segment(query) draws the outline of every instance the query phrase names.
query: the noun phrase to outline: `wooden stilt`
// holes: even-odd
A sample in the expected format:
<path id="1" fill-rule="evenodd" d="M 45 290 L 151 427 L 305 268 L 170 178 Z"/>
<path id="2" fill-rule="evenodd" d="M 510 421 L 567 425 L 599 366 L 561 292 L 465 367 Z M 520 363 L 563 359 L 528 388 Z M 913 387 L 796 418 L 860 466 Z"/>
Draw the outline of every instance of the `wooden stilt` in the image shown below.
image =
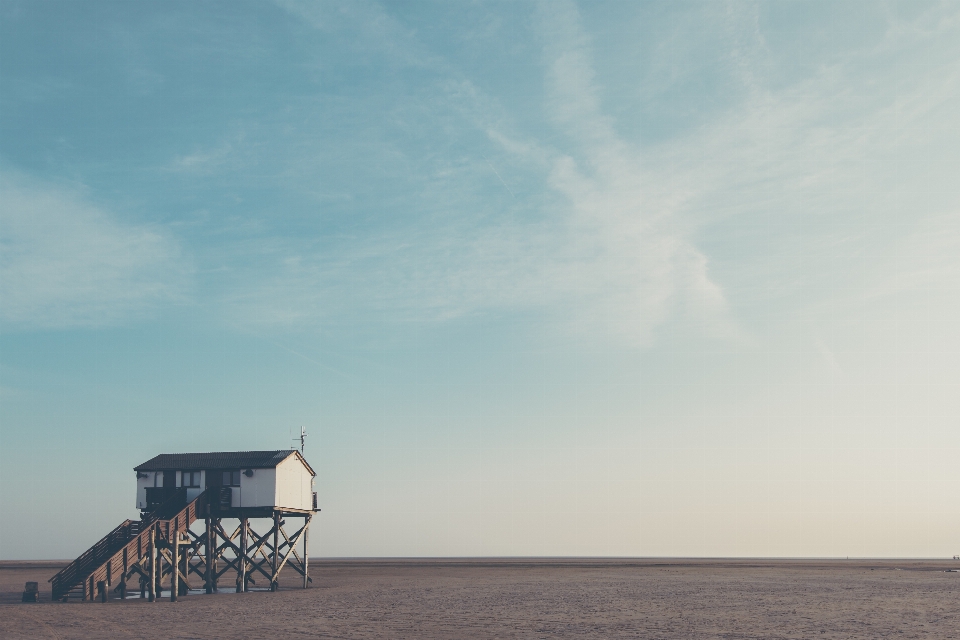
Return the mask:
<path id="1" fill-rule="evenodd" d="M 156 528 L 152 526 L 150 533 L 150 543 L 149 578 L 149 582 L 148 586 L 149 590 L 149 602 L 154 602 L 156 598 L 157 568 Z"/>
<path id="2" fill-rule="evenodd" d="M 161 548 L 160 531 L 158 527 L 157 536 L 158 539 L 157 544 L 157 550 L 156 552 L 157 556 L 155 590 L 157 600 L 162 596 L 163 586 L 162 581 L 164 573 L 164 555 Z"/>
<path id="3" fill-rule="evenodd" d="M 226 538 L 222 538 L 225 534 L 222 530 L 221 518 L 211 517 L 211 536 L 210 541 L 212 557 L 211 564 L 211 585 L 214 593 L 217 593 L 219 589 L 218 584 L 220 576 L 227 570 L 221 571 L 219 567 L 220 560 L 226 547 L 220 543 Z"/>
<path id="4" fill-rule="evenodd" d="M 214 536 L 210 513 L 211 509 L 208 503 L 205 524 L 206 531 L 205 544 L 205 592 L 209 594 L 213 593 L 214 570 L 213 565 L 213 561 L 215 545 L 213 539 Z"/>
<path id="5" fill-rule="evenodd" d="M 179 531 L 174 531 L 171 537 L 172 548 L 171 567 L 170 602 L 177 602 L 179 591 L 179 580 L 180 548 L 179 544 L 180 540 L 180 536 Z"/>
<path id="6" fill-rule="evenodd" d="M 304 532 L 303 536 L 304 540 L 304 548 L 303 565 L 304 569 L 303 576 L 303 587 L 304 589 L 308 588 L 309 576 L 309 549 L 308 545 L 309 527 L 312 519 L 312 515 L 306 515 L 304 521 Z"/>
<path id="7" fill-rule="evenodd" d="M 279 540 L 280 516 L 279 512 L 274 511 L 273 524 L 273 540 L 272 567 L 271 591 L 277 591 L 278 587 L 278 576 Z"/>
<path id="8" fill-rule="evenodd" d="M 189 594 L 189 580 L 190 554 L 191 548 L 189 545 L 189 538 L 188 533 L 184 532 L 181 539 L 180 556 L 178 561 L 180 574 L 179 591 L 180 596 Z"/>
<path id="9" fill-rule="evenodd" d="M 102 581 L 103 585 L 103 589 L 101 595 L 100 593 L 101 600 L 104 604 L 109 598 L 109 587 L 112 586 L 112 570 L 113 564 L 110 562 L 106 562 L 106 580 Z M 98 588 L 100 586 L 98 583 Z"/>
<path id="10" fill-rule="evenodd" d="M 121 599 L 126 599 L 127 586 L 126 581 L 128 577 L 129 566 L 128 565 L 128 551 L 126 547 L 122 550 L 122 570 L 120 578 L 119 590 Z"/>
<path id="11" fill-rule="evenodd" d="M 212 585 L 214 593 L 218 593 L 218 577 L 219 553 L 217 552 L 218 546 L 218 530 L 220 523 L 220 519 L 218 518 L 211 522 L 211 531 L 212 535 L 211 542 L 213 553 L 212 566 L 213 570 L 212 575 Z"/>
<path id="12" fill-rule="evenodd" d="M 238 577 L 237 592 L 247 592 L 247 582 L 246 569 L 247 561 L 246 556 L 248 545 L 248 538 L 247 534 L 248 524 L 248 518 L 241 518 L 239 554 L 238 559 Z"/>

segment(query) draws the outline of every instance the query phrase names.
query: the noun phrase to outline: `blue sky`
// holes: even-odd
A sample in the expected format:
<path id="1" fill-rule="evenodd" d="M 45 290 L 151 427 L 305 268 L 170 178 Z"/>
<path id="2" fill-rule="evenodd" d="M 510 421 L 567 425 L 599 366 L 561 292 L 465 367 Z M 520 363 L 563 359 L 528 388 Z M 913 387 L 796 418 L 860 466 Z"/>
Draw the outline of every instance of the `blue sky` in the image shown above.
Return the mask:
<path id="1" fill-rule="evenodd" d="M 71 557 L 135 510 L 133 466 L 160 452 L 284 448 L 303 424 L 323 508 L 311 552 L 326 556 L 484 555 L 951 556 L 960 550 L 960 5 L 949 2 L 549 2 L 0 3 L 0 343 L 0 558 Z"/>

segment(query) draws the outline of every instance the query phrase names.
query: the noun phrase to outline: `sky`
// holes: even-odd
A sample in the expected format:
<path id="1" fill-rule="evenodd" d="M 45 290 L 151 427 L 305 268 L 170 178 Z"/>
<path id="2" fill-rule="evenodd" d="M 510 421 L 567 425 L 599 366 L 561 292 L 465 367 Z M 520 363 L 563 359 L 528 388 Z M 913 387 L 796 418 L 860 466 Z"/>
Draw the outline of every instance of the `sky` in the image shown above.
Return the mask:
<path id="1" fill-rule="evenodd" d="M 0 13 L 0 559 L 74 557 L 125 518 L 136 518 L 134 466 L 162 452 L 288 449 L 303 425 L 321 507 L 310 541 L 315 556 L 598 556 L 949 557 L 960 552 L 960 7 L 957 2 L 338 2 L 66 2 L 1 0 Z"/>

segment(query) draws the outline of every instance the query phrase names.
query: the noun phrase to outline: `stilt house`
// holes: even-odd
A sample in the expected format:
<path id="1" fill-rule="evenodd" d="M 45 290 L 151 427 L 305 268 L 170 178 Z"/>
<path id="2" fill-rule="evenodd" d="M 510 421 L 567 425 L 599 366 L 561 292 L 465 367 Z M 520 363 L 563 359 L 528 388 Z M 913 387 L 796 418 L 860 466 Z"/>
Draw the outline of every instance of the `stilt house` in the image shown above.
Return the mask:
<path id="1" fill-rule="evenodd" d="M 309 524 L 318 510 L 314 485 L 315 473 L 298 450 L 161 454 L 135 467 L 137 508 L 142 512 L 139 520 L 126 520 L 50 579 L 53 600 L 79 599 L 108 601 L 113 593 L 125 600 L 128 580 L 137 578 L 141 597 L 155 602 L 168 582 L 171 601 L 190 592 L 191 583 L 209 593 L 216 592 L 224 575 L 236 573 L 235 588 L 240 593 L 261 578 L 271 590 L 278 590 L 280 572 L 287 566 L 302 576 L 304 589 L 312 581 L 309 575 Z M 268 520 L 266 532 L 257 533 L 250 521 Z M 236 519 L 236 527 L 224 524 Z"/>
<path id="2" fill-rule="evenodd" d="M 161 454 L 134 468 L 137 475 L 137 508 L 143 511 L 152 511 L 185 487 L 187 503 L 204 491 L 212 489 L 210 503 L 223 512 L 237 510 L 249 511 L 256 510 L 312 511 L 316 509 L 316 494 L 313 489 L 315 473 L 299 451 L 295 450 Z"/>

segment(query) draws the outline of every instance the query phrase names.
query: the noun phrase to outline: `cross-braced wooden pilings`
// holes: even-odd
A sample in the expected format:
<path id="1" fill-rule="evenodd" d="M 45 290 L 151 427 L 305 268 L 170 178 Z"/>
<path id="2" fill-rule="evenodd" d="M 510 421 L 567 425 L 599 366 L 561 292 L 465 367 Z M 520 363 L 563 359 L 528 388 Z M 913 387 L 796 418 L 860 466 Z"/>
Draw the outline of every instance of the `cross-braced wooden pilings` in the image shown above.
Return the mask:
<path id="1" fill-rule="evenodd" d="M 295 515 L 303 518 L 303 524 L 291 533 L 287 532 L 287 519 L 294 515 L 274 512 L 270 529 L 264 534 L 258 534 L 250 524 L 251 518 L 241 517 L 237 525 L 229 534 L 223 525 L 223 518 L 211 519 L 208 525 L 210 533 L 195 538 L 198 545 L 206 545 L 206 538 L 212 541 L 207 548 L 212 557 L 203 563 L 205 574 L 205 588 L 208 593 L 217 592 L 221 577 L 229 573 L 236 573 L 235 587 L 237 592 L 247 592 L 250 584 L 256 585 L 258 577 L 263 577 L 271 590 L 275 591 L 278 587 L 280 574 L 285 567 L 291 567 L 304 578 L 303 589 L 310 583 L 307 549 L 307 536 L 312 517 L 309 513 Z M 297 550 L 302 547 L 302 554 Z"/>
<path id="2" fill-rule="evenodd" d="M 126 598 L 128 580 L 138 577 L 141 597 L 155 602 L 168 584 L 171 601 L 195 588 L 202 588 L 208 593 L 215 593 L 224 575 L 235 574 L 236 591 L 245 593 L 261 577 L 272 592 L 278 589 L 280 575 L 284 568 L 291 567 L 303 577 L 303 589 L 309 586 L 308 534 L 314 511 L 261 508 L 226 509 L 208 504 L 204 493 L 174 514 L 161 520 L 156 512 L 139 521 L 126 521 L 51 579 L 54 599 L 80 598 L 85 601 L 99 599 L 105 602 L 114 593 Z M 255 530 L 250 521 L 270 522 L 270 528 L 262 535 Z M 194 526 L 202 518 L 203 531 L 194 531 Z M 238 522 L 237 526 L 227 526 L 226 522 Z"/>
<path id="3" fill-rule="evenodd" d="M 218 592 L 225 575 L 235 575 L 234 585 L 237 592 L 246 592 L 262 578 L 271 591 L 278 590 L 280 573 L 288 566 L 303 577 L 303 588 L 307 588 L 312 581 L 309 575 L 308 534 L 313 514 L 273 512 L 269 530 L 259 535 L 250 522 L 263 519 L 246 517 L 232 518 L 206 517 L 203 532 L 198 533 L 189 528 L 163 531 L 158 527 L 152 536 L 149 552 L 126 573 L 116 591 L 126 593 L 125 580 L 137 576 L 140 580 L 141 597 L 154 601 L 168 584 L 172 601 L 194 589 L 203 588 L 207 594 Z M 234 520 L 239 523 L 233 527 L 225 526 L 227 520 Z M 300 526 L 291 529 L 288 521 Z"/>

